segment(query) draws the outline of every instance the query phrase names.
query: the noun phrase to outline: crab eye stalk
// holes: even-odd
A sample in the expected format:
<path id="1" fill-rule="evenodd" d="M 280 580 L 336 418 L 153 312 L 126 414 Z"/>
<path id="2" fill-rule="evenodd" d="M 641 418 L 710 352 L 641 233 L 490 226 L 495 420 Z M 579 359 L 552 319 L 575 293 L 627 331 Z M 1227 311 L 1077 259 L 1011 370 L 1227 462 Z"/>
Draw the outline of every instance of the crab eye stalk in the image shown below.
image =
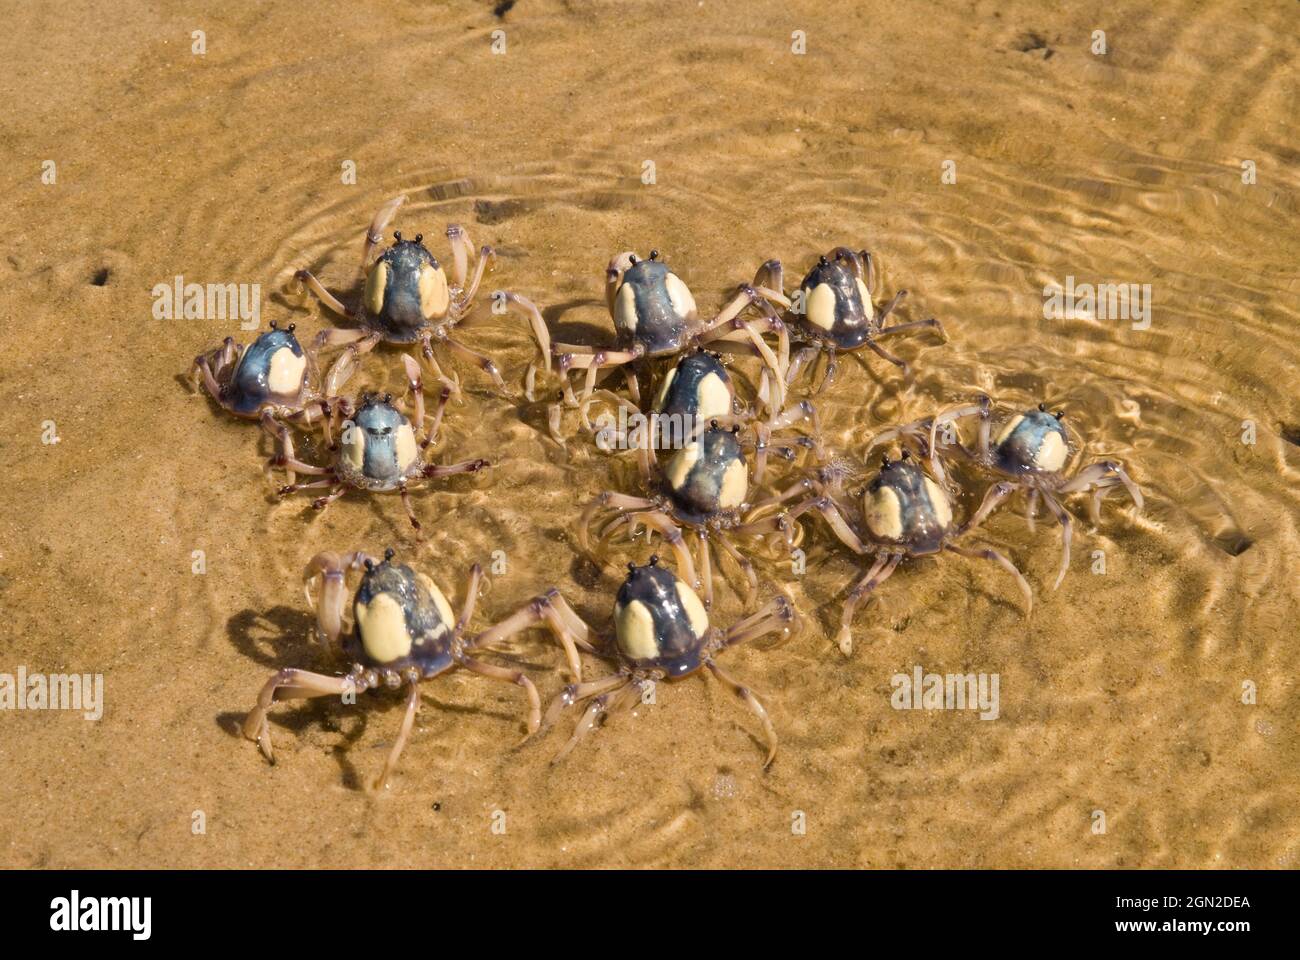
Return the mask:
<path id="1" fill-rule="evenodd" d="M 659 258 L 660 252 L 656 249 L 652 249 L 650 253 L 650 260 L 654 261 Z"/>
<path id="2" fill-rule="evenodd" d="M 399 243 L 402 242 L 402 236 L 400 231 L 394 231 L 394 237 L 395 241 Z"/>
<path id="3" fill-rule="evenodd" d="M 1041 412 L 1046 412 L 1046 407 L 1045 403 L 1041 402 L 1037 405 L 1037 409 Z"/>
<path id="4" fill-rule="evenodd" d="M 652 554 L 649 559 L 649 565 L 653 567 L 657 567 L 659 563 L 660 557 L 656 554 Z"/>
<path id="5" fill-rule="evenodd" d="M 638 257 L 634 254 L 629 254 L 629 263 L 634 266 L 638 261 Z"/>
<path id="6" fill-rule="evenodd" d="M 271 320 L 269 325 L 271 330 L 277 330 L 277 320 Z"/>
<path id="7" fill-rule="evenodd" d="M 423 237 L 422 233 L 417 233 L 414 242 L 418 244 L 422 242 Z"/>
<path id="8" fill-rule="evenodd" d="M 384 553 L 385 561 L 390 561 L 394 557 L 396 552 L 393 547 L 390 546 L 385 549 Z"/>
<path id="9" fill-rule="evenodd" d="M 293 333 L 296 328 L 296 323 L 292 322 L 288 326 L 288 332 Z"/>
<path id="10" fill-rule="evenodd" d="M 901 460 L 905 461 L 910 459 L 911 455 L 910 450 L 904 449 L 901 453 Z"/>
<path id="11" fill-rule="evenodd" d="M 1059 410 L 1053 415 L 1058 422 L 1062 420 L 1065 414 L 1065 410 Z"/>

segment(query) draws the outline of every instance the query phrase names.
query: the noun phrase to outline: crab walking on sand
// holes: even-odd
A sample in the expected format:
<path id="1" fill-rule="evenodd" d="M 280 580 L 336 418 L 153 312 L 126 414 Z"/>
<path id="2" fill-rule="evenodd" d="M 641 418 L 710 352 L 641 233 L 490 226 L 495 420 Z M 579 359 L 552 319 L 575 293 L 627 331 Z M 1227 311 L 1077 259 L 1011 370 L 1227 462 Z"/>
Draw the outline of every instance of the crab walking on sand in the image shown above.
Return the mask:
<path id="1" fill-rule="evenodd" d="M 484 273 L 495 255 L 489 246 L 480 248 L 472 278 L 466 273 L 474 248 L 464 227 L 453 223 L 445 230 L 452 250 L 453 283 L 449 283 L 443 267 L 424 245 L 422 233 L 405 241 L 400 231 L 394 232 L 394 243 L 376 255 L 384 230 L 406 198 L 400 195 L 380 208 L 366 232 L 360 271 L 364 282 L 361 303 L 351 309 L 332 294 L 306 268 L 296 272 L 295 280 L 314 293 L 328 309 L 360 323 L 359 328 L 323 330 L 313 343 L 314 352 L 332 348 L 344 348 L 325 378 L 326 391 L 335 394 L 355 372 L 362 358 L 382 342 L 397 344 L 417 344 L 432 373 L 440 380 L 448 379 L 436 362 L 435 344 L 477 365 L 503 393 L 508 393 L 495 363 L 486 354 L 473 350 L 451 334 L 471 310 Z"/>
<path id="2" fill-rule="evenodd" d="M 756 695 L 748 687 L 733 679 L 718 666 L 714 657 L 730 647 L 773 633 L 788 635 L 799 627 L 794 605 L 783 595 L 776 597 L 757 612 L 724 630 L 711 626 L 705 607 L 691 586 L 662 566 L 654 555 L 644 567 L 629 563 L 627 577 L 618 590 L 614 607 L 614 634 L 612 644 L 605 642 L 606 655 L 617 664 L 617 671 L 600 679 L 568 685 L 549 707 L 542 726 L 549 728 L 566 707 L 591 699 L 573 734 L 552 762 L 561 761 L 590 731 L 602 716 L 639 701 L 658 680 L 676 681 L 706 668 L 750 709 L 761 723 L 767 747 L 764 768 L 771 764 L 776 755 L 778 739 L 769 715 Z"/>
<path id="3" fill-rule="evenodd" d="M 382 789 L 395 767 L 412 729 L 420 701 L 419 684 L 457 667 L 523 688 L 528 701 L 527 731 L 530 735 L 539 728 L 540 702 L 534 683 L 521 672 L 481 661 L 471 654 L 537 625 L 550 629 L 565 649 L 574 677 L 582 680 L 577 648 L 592 649 L 586 642 L 586 627 L 554 588 L 540 595 L 494 627 L 473 636 L 467 634 L 483 578 L 478 563 L 470 569 L 461 615 L 457 618 L 444 594 L 430 577 L 394 560 L 395 552 L 390 547 L 381 562 L 359 550 L 344 554 L 320 553 L 311 560 L 304 575 L 309 603 L 313 584 L 319 581 L 320 595 L 316 605 L 318 629 L 333 651 L 341 652 L 352 663 L 347 675 L 331 675 L 291 668 L 279 670 L 267 680 L 243 725 L 244 736 L 257 742 L 268 760 L 274 761 L 268 713 L 273 702 L 327 696 L 344 698 L 383 686 L 394 690 L 406 685 L 405 710 L 399 731 L 373 789 Z M 349 632 L 344 627 L 348 573 L 362 571 L 352 602 L 353 624 Z"/>

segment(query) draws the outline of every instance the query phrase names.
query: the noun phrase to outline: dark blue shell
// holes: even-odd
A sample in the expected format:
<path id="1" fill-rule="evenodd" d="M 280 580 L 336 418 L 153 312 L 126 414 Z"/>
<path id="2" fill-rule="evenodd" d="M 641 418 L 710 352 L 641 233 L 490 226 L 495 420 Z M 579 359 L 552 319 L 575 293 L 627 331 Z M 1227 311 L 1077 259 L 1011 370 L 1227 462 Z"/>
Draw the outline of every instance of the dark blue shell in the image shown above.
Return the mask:
<path id="1" fill-rule="evenodd" d="M 410 655 L 383 662 L 375 661 L 363 647 L 359 625 L 345 642 L 345 652 L 358 662 L 370 667 L 400 670 L 414 664 L 425 676 L 440 672 L 452 664 L 451 647 L 454 624 L 446 622 L 432 595 L 409 566 L 386 560 L 366 572 L 354 597 L 354 619 L 357 605 L 362 604 L 369 606 L 378 594 L 389 594 L 403 611 L 407 632 L 413 642 Z"/>
<path id="2" fill-rule="evenodd" d="M 1037 470 L 1037 456 L 1049 434 L 1056 434 L 1068 450 L 1069 438 L 1059 420 L 1050 413 L 1034 409 L 1024 413 L 1021 420 L 1007 437 L 995 448 L 994 455 L 998 467 L 1008 473 L 1013 474 L 1033 472 Z"/>
<path id="3" fill-rule="evenodd" d="M 911 460 L 898 460 L 885 465 L 867 488 L 868 497 L 873 496 L 883 487 L 891 489 L 897 497 L 902 530 L 897 542 L 906 546 L 913 555 L 925 555 L 937 552 L 941 549 L 951 528 L 951 506 L 942 490 Z M 942 503 L 934 502 L 940 497 L 944 498 Z"/>
<path id="4" fill-rule="evenodd" d="M 616 609 L 639 601 L 649 612 L 652 619 L 657 656 L 638 659 L 625 655 L 634 666 L 663 669 L 671 679 L 686 675 L 700 668 L 707 631 L 703 634 L 696 634 L 677 588 L 678 580 L 669 570 L 653 565 L 632 568 L 616 597 Z"/>
<path id="5" fill-rule="evenodd" d="M 735 509 L 739 504 L 724 505 L 721 501 L 727 469 L 737 462 L 747 471 L 747 460 L 735 433 L 728 429 L 714 427 L 704 431 L 699 441 L 701 454 L 678 484 L 670 485 L 669 494 L 675 506 L 685 519 L 700 522 L 722 511 Z"/>
<path id="6" fill-rule="evenodd" d="M 829 340 L 841 349 L 853 349 L 862 345 L 874 329 L 858 285 L 857 277 L 848 258 L 827 258 L 813 267 L 802 283 L 805 311 L 799 322 L 804 330 L 819 339 Z M 807 297 L 821 284 L 827 284 L 835 294 L 834 323 L 829 331 L 812 323 L 806 315 Z"/>
<path id="7" fill-rule="evenodd" d="M 658 415 L 656 438 L 657 449 L 680 448 L 699 418 L 731 413 L 731 409 L 700 412 L 700 385 L 711 374 L 716 375 L 731 393 L 731 380 L 724 365 L 710 353 L 700 351 L 684 357 L 673 369 L 672 379 L 664 396 L 653 412 Z"/>
<path id="8" fill-rule="evenodd" d="M 396 243 L 390 247 L 376 260 L 372 270 L 381 262 L 387 265 L 388 271 L 385 282 L 382 311 L 377 315 L 368 314 L 370 324 L 381 332 L 389 342 L 416 342 L 421 330 L 430 324 L 423 314 L 419 288 L 421 273 L 426 265 L 439 269 L 439 263 L 421 243 L 408 240 Z"/>
<path id="9" fill-rule="evenodd" d="M 652 356 L 676 351 L 680 348 L 687 331 L 687 322 L 677 315 L 665 282 L 671 271 L 661 260 L 639 260 L 624 272 L 621 285 L 632 287 L 637 324 L 633 337 L 636 342 L 641 343 Z"/>
<path id="10" fill-rule="evenodd" d="M 301 392 L 301 386 L 290 395 L 272 394 L 268 384 L 271 359 L 274 354 L 286 347 L 299 357 L 303 356 L 303 351 L 294 333 L 287 329 L 273 329 L 260 335 L 243 352 L 225 388 L 225 398 L 234 412 L 246 415 L 257 413 L 264 404 L 297 401 Z"/>

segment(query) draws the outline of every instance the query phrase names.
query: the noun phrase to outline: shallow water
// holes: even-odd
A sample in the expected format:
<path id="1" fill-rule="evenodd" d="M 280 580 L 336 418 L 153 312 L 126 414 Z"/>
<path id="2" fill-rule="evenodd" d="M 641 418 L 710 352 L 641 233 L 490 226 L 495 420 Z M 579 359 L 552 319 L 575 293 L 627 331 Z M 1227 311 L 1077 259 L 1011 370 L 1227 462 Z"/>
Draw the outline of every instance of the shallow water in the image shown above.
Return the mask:
<path id="1" fill-rule="evenodd" d="M 11 477 L 0 545 L 0 590 L 8 626 L 0 670 L 103 673 L 106 705 L 99 723 L 68 712 L 1 712 L 0 862 L 14 866 L 595 865 L 1293 867 L 1300 852 L 1297 657 L 1297 198 L 1295 5 L 1125 4 L 1062 13 L 1023 3 L 867 5 L 677 3 L 656 12 L 620 4 L 520 2 L 500 20 L 487 5 L 350 4 L 307 19 L 286 6 L 226 2 L 195 13 L 133 1 L 106 20 L 75 1 L 31 7 L 2 30 L 5 167 L 2 401 Z M 240 331 L 237 320 L 153 320 L 151 288 L 172 281 L 262 284 L 264 320 L 296 321 L 308 335 L 338 319 L 286 291 L 294 269 L 310 265 L 332 290 L 350 289 L 364 227 L 378 204 L 401 192 L 412 198 L 393 226 L 436 237 L 453 220 L 501 253 L 486 289 L 514 288 L 553 308 L 558 327 L 594 338 L 610 331 L 600 294 L 604 263 L 617 250 L 660 248 L 709 311 L 769 256 L 785 260 L 790 285 L 817 255 L 840 243 L 869 247 L 882 259 L 885 291 L 909 288 L 906 318 L 941 317 L 951 340 L 893 343 L 918 369 L 909 387 L 879 360 L 848 363 L 820 406 L 831 445 L 850 454 L 881 428 L 983 390 L 1011 405 L 1062 405 L 1088 456 L 1122 459 L 1148 496 L 1144 513 L 1113 496 L 1094 530 L 1078 497 L 1074 566 L 1055 593 L 1059 530 L 1004 510 L 985 532 L 1024 568 L 1037 594 L 1031 618 L 1003 572 L 956 556 L 903 565 L 857 622 L 855 653 L 846 659 L 832 642 L 841 598 L 857 567 L 819 525 L 809 525 L 807 574 L 765 562 L 762 577 L 790 591 L 809 623 L 798 637 L 729 652 L 725 666 L 765 697 L 782 749 L 766 773 L 753 719 L 717 684 L 700 676 L 661 690 L 656 705 L 614 718 L 560 766 L 548 766 L 563 733 L 521 747 L 520 691 L 459 672 L 431 683 L 399 773 L 380 798 L 359 789 L 379 768 L 400 720 L 398 698 L 275 709 L 275 767 L 235 729 L 272 668 L 328 665 L 312 642 L 300 571 L 317 550 L 398 547 L 459 600 L 467 567 L 502 550 L 509 564 L 479 605 L 484 625 L 555 583 L 593 623 L 606 626 L 613 585 L 577 561 L 570 539 L 582 502 L 629 474 L 579 442 L 566 454 L 545 436 L 542 408 L 510 406 L 461 365 L 468 401 L 450 411 L 442 460 L 488 456 L 494 469 L 416 496 L 430 538 L 417 549 L 395 498 L 349 496 L 317 517 L 303 498 L 276 503 L 259 469 L 268 441 L 188 390 L 182 376 L 195 354 Z M 891 709 L 891 675 L 913 669 L 1000 674 L 1001 717 Z M 1151 284 L 1151 322 L 1043 319 L 1043 287 L 1067 281 Z M 481 308 L 464 335 L 518 383 L 532 350 L 523 322 Z M 564 682 L 555 650 L 530 633 L 494 659 L 525 664 L 548 701 Z M 365 367 L 370 385 L 401 389 L 396 350 L 381 348 Z M 725 589 L 714 620 L 729 623 L 741 610 Z M 357 185 L 339 183 L 343 161 L 356 161 Z M 207 54 L 191 53 L 192 30 L 206 31 Z M 54 159 L 58 182 L 41 183 L 42 160 Z M 1106 574 L 1090 573 L 1092 550 L 1105 551 Z M 49 420 L 61 442 L 39 442 Z M 1089 52 L 1099 28 L 1109 52 Z"/>

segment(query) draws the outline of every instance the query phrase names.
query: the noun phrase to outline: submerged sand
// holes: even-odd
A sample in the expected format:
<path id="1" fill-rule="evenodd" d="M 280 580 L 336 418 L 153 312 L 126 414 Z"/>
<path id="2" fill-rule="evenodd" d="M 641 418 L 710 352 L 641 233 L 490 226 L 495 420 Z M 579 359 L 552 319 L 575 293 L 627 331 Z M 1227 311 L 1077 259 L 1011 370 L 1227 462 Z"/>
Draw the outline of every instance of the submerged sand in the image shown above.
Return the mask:
<path id="1" fill-rule="evenodd" d="M 327 13 L 246 2 L 188 6 L 59 2 L 11 11 L 0 36 L 5 184 L 0 393 L 9 481 L 0 537 L 0 596 L 6 624 L 0 670 L 104 675 L 103 719 L 62 711 L 0 711 L 0 863 L 9 866 L 797 866 L 1294 867 L 1299 849 L 1297 719 L 1298 239 L 1294 4 L 1130 3 L 1060 11 L 1034 3 L 868 5 L 672 3 L 665 6 L 521 1 L 499 19 L 488 4 L 340 3 Z M 909 288 L 908 319 L 940 316 L 952 339 L 895 344 L 919 371 L 909 387 L 877 359 L 849 363 L 820 406 L 830 444 L 849 455 L 884 426 L 985 390 L 1009 404 L 1064 406 L 1088 458 L 1120 458 L 1147 492 L 1143 514 L 1116 496 L 1094 530 L 1079 499 L 1073 572 L 1054 593 L 1059 530 L 1004 511 L 986 533 L 1025 569 L 1038 595 L 1032 618 L 998 568 L 953 557 L 904 565 L 859 620 L 851 658 L 833 645 L 840 601 L 858 566 L 810 523 L 806 575 L 764 561 L 765 590 L 788 589 L 809 622 L 798 637 L 730 652 L 726 666 L 763 695 L 782 739 L 778 761 L 764 773 L 756 723 L 718 684 L 700 677 L 661 690 L 656 705 L 614 718 L 560 766 L 548 764 L 564 733 L 519 747 L 523 701 L 516 689 L 460 672 L 431 683 L 401 768 L 383 797 L 366 794 L 400 721 L 398 697 L 276 708 L 274 767 L 236 729 L 265 677 L 278 666 L 332 667 L 314 644 L 300 571 L 316 551 L 395 546 L 459 600 L 465 569 L 501 550 L 508 564 L 479 605 L 484 626 L 555 583 L 593 623 L 606 627 L 614 580 L 579 562 L 571 539 L 582 503 L 634 474 L 580 441 L 564 452 L 545 435 L 543 408 L 501 401 L 471 367 L 458 367 L 469 396 L 449 413 L 441 459 L 491 458 L 493 470 L 417 496 L 430 536 L 417 548 L 395 498 L 349 496 L 318 517 L 303 498 L 276 503 L 260 471 L 268 440 L 190 391 L 182 376 L 195 354 L 240 331 L 238 320 L 155 320 L 151 290 L 174 280 L 262 285 L 262 320 L 295 321 L 306 335 L 343 321 L 287 291 L 294 269 L 310 265 L 332 289 L 351 290 L 363 228 L 379 203 L 402 192 L 411 196 L 395 227 L 436 237 L 453 220 L 501 253 L 487 289 L 513 288 L 555 308 L 559 328 L 593 341 L 611 332 L 601 300 L 602 269 L 614 251 L 662 249 L 708 311 L 769 256 L 798 272 L 837 243 L 877 252 L 888 291 Z M 998 674 L 1001 716 L 891 708 L 892 675 L 924 670 Z M 1122 320 L 1044 319 L 1043 286 L 1069 279 L 1151 285 L 1150 328 Z M 464 336 L 518 382 L 533 350 L 522 321 L 480 310 Z M 553 647 L 530 633 L 494 659 L 523 664 L 548 700 L 565 682 Z M 401 391 L 397 351 L 381 348 L 363 382 Z M 724 625 L 742 613 L 726 590 L 713 616 Z"/>

